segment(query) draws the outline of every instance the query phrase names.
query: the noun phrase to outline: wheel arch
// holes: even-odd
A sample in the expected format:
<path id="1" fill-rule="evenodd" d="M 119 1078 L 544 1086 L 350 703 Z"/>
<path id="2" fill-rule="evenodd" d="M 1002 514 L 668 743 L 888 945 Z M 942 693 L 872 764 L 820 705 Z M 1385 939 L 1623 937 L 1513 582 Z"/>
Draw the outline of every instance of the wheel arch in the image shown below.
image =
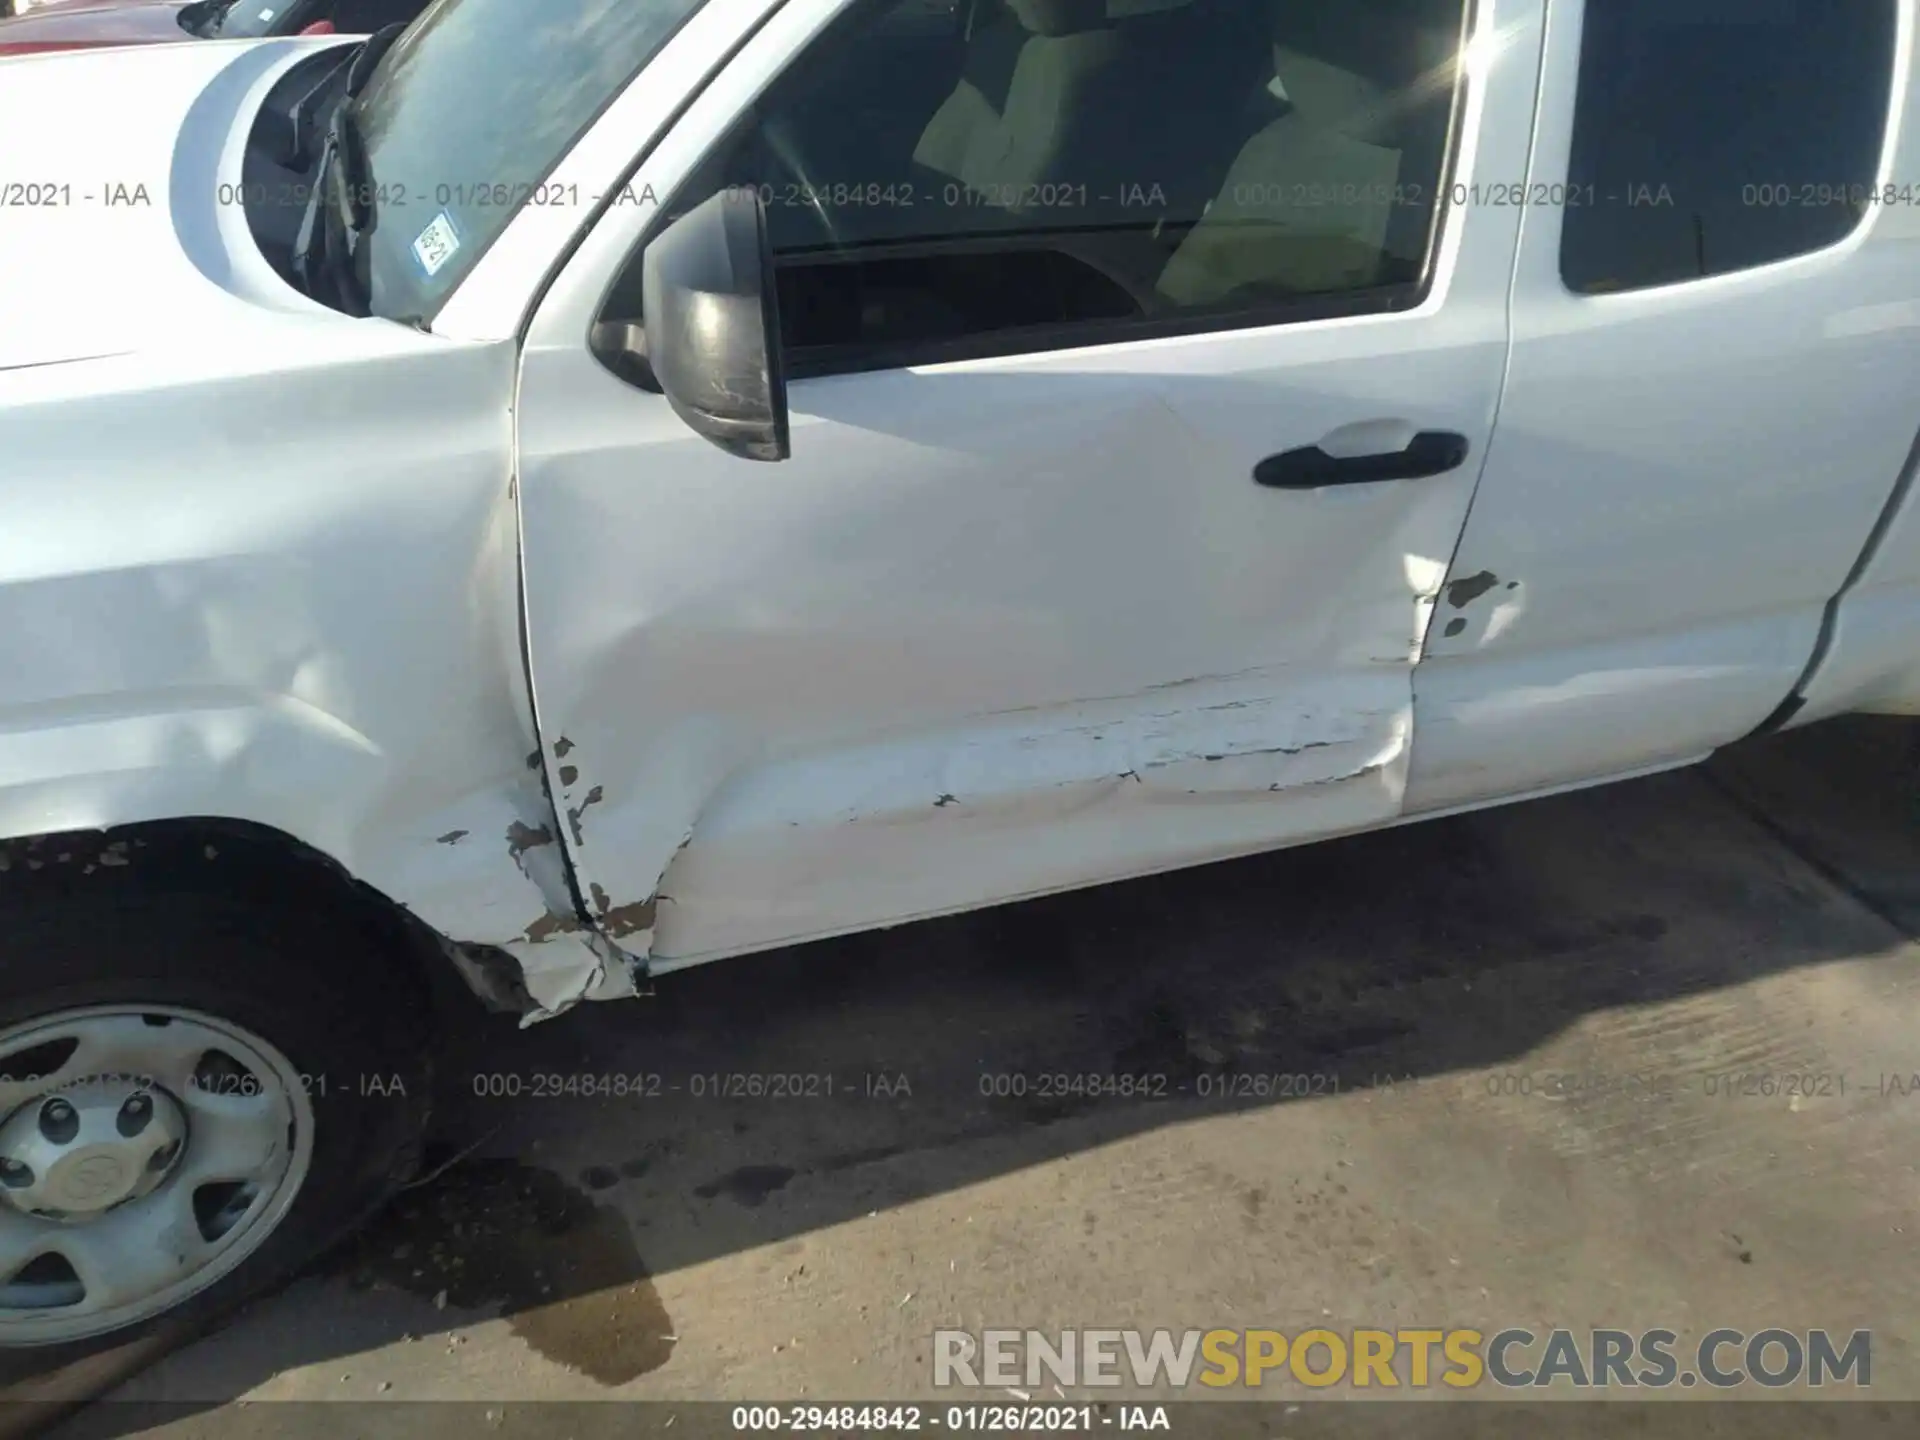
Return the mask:
<path id="1" fill-rule="evenodd" d="M 0 904 L 88 903 L 89 892 L 114 883 L 190 892 L 202 889 L 241 893 L 264 910 L 288 911 L 310 906 L 345 907 L 403 967 L 417 999 L 439 1014 L 476 996 L 491 1009 L 525 1015 L 539 1008 L 527 992 L 519 965 L 504 951 L 484 944 L 455 941 L 329 854 L 285 830 L 253 820 L 217 815 L 190 815 L 0 837 Z"/>

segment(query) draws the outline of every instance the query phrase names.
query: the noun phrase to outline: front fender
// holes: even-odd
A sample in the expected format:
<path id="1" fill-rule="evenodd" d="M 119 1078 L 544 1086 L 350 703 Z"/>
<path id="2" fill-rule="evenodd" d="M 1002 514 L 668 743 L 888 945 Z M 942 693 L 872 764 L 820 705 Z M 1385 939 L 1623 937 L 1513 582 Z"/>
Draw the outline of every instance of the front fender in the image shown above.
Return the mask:
<path id="1" fill-rule="evenodd" d="M 374 321 L 366 347 L 298 363 L 232 346 L 192 354 L 172 373 L 136 356 L 14 373 L 0 411 L 0 838 L 210 816 L 268 826 L 312 847 L 455 943 L 509 951 L 542 1015 L 632 983 L 622 955 L 581 927 L 542 783 L 519 627 L 518 519 L 510 472 L 513 347 L 452 343 Z"/>

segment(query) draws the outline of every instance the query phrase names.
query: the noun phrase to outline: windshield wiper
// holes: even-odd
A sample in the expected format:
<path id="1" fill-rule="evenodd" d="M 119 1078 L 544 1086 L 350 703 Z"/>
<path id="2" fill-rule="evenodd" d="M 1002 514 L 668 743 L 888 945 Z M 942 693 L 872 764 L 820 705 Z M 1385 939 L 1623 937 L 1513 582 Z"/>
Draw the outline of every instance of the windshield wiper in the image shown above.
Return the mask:
<path id="1" fill-rule="evenodd" d="M 344 210 L 351 233 L 357 238 L 371 231 L 377 222 L 365 145 L 354 104 L 391 46 L 408 27 L 403 23 L 394 23 L 380 29 L 363 42 L 349 64 L 342 99 L 332 118 L 332 150 L 346 182 Z"/>
<path id="2" fill-rule="evenodd" d="M 209 39 L 218 37 L 228 14 L 239 0 L 193 0 L 178 12 L 177 19 L 183 30 L 199 38 Z"/>
<path id="3" fill-rule="evenodd" d="M 306 172 L 314 160 L 323 114 L 329 116 L 343 93 L 343 77 L 352 55 L 343 55 L 322 73 L 317 81 L 288 108 L 283 144 L 279 157 L 282 164 Z"/>
<path id="4" fill-rule="evenodd" d="M 384 27 L 359 45 L 347 65 L 347 76 L 331 115 L 310 192 L 294 246 L 293 267 L 302 289 L 318 300 L 323 286 L 332 292 L 332 303 L 350 315 L 366 316 L 370 297 L 355 262 L 361 241 L 377 222 L 364 140 L 353 105 L 391 45 L 407 27 L 402 23 Z"/>
<path id="5" fill-rule="evenodd" d="M 358 97 L 366 87 L 382 59 L 408 27 L 406 23 L 396 22 L 380 28 L 358 45 L 348 66 L 344 94 L 344 102 L 350 102 Z"/>

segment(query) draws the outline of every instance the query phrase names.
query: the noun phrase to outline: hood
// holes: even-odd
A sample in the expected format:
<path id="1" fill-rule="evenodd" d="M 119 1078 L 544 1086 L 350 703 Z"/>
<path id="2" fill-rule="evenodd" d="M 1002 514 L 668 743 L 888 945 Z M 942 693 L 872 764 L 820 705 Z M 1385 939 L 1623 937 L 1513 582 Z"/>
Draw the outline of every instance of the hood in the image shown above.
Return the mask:
<path id="1" fill-rule="evenodd" d="M 0 134 L 7 135 L 6 223 L 0 226 L 0 379 L 28 367 L 163 350 L 176 378 L 200 364 L 240 363 L 248 350 L 366 332 L 363 323 L 318 305 L 284 282 L 259 253 L 238 198 L 245 147 L 254 117 L 274 81 L 292 65 L 339 40 L 291 38 L 91 50 L 0 60 Z"/>
<path id="2" fill-rule="evenodd" d="M 0 21 L 0 56 L 119 45 L 179 42 L 195 38 L 180 26 L 179 15 L 188 0 L 68 0 L 64 3 L 42 6 L 17 17 Z"/>

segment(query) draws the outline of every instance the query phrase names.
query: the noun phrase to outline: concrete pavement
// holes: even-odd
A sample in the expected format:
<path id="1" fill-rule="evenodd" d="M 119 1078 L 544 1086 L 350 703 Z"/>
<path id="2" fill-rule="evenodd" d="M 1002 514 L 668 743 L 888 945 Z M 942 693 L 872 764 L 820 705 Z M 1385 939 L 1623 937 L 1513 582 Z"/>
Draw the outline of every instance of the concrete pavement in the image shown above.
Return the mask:
<path id="1" fill-rule="evenodd" d="M 1874 1396 L 1920 1400 L 1920 1297 L 1911 1260 L 1920 1222 L 1920 838 L 1905 722 L 1850 720 L 1741 748 L 1698 771 L 749 959 L 663 979 L 653 999 L 589 1009 L 526 1033 L 489 1025 L 451 1063 L 452 1135 L 478 1152 L 417 1191 L 312 1276 L 127 1383 L 72 1433 L 126 1430 L 117 1401 L 179 1401 L 166 1432 L 217 1437 L 289 1432 L 268 1401 L 462 1399 L 510 1409 L 539 1399 L 929 1398 L 933 1328 L 1453 1326 L 1874 1329 Z M 1152 1076 L 1147 1095 L 1095 1095 L 1047 1076 Z M 470 1410 L 415 1411 L 402 1434 L 471 1431 Z"/>

